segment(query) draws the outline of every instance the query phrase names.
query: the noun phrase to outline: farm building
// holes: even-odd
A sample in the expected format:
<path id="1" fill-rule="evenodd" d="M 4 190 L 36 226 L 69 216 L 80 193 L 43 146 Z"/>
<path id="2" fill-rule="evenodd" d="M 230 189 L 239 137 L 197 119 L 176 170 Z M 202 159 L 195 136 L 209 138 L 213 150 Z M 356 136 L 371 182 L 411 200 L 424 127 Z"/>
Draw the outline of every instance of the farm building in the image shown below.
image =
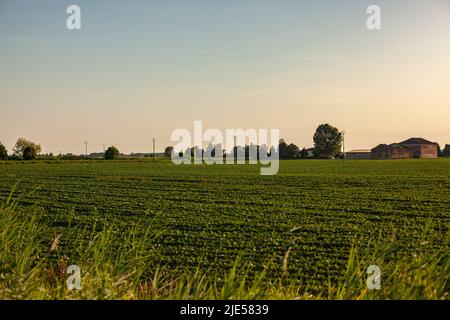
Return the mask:
<path id="1" fill-rule="evenodd" d="M 409 139 L 399 143 L 401 145 L 407 148 L 411 151 L 414 158 L 437 158 L 438 154 L 437 153 L 437 143 L 434 143 L 422 138 L 411 138 Z"/>
<path id="2" fill-rule="evenodd" d="M 345 157 L 348 159 L 371 159 L 371 150 L 369 149 L 355 149 L 357 150 L 352 150 L 345 153 Z"/>
<path id="3" fill-rule="evenodd" d="M 381 144 L 371 150 L 371 157 L 374 159 L 403 159 L 412 158 L 412 152 L 407 148 L 399 144 L 392 144 L 388 145 L 384 144 Z"/>
<path id="4" fill-rule="evenodd" d="M 371 150 L 371 157 L 374 159 L 396 159 L 419 158 L 437 158 L 437 144 L 421 138 L 412 138 L 401 142 L 388 145 L 386 144 L 381 144 Z"/>

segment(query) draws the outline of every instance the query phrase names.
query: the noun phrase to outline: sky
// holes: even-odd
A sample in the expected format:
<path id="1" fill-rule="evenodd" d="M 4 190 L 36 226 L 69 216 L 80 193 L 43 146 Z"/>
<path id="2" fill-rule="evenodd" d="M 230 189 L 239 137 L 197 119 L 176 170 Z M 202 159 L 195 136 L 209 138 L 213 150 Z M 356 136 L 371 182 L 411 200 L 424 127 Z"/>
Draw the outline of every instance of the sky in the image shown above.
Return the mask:
<path id="1" fill-rule="evenodd" d="M 450 0 L 343 1 L 327 0 L 304 1 L 298 0 L 174 0 L 126 1 L 0 0 L 0 140 L 10 152 L 17 138 L 24 137 L 42 145 L 43 153 L 85 153 L 84 141 L 89 141 L 89 152 L 103 151 L 103 145 L 114 145 L 124 152 L 151 152 L 153 137 L 158 151 L 177 143 L 170 140 L 171 133 L 178 128 L 193 130 L 193 121 L 202 120 L 204 128 L 254 128 L 279 129 L 281 137 L 302 147 L 311 147 L 313 133 L 320 123 L 329 123 L 346 132 L 346 149 L 371 148 L 381 143 L 393 143 L 412 137 L 422 137 L 442 144 L 450 142 Z M 76 3 L 81 9 L 81 30 L 68 30 L 66 7 Z M 381 30 L 367 30 L 367 7 L 373 3 L 381 8 Z"/>

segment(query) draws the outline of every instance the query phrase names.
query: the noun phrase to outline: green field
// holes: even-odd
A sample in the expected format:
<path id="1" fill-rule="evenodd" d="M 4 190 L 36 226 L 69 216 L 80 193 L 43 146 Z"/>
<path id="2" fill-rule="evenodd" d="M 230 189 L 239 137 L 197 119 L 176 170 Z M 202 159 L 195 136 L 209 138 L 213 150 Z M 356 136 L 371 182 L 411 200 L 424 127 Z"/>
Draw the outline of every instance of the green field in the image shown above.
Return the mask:
<path id="1" fill-rule="evenodd" d="M 39 225 L 43 227 L 42 238 L 49 245 L 54 234 L 61 234 L 61 248 L 69 247 L 76 230 L 90 229 L 94 224 L 99 231 L 106 226 L 112 226 L 125 236 L 132 226 L 149 227 L 157 234 L 152 240 L 151 262 L 147 268 L 150 275 L 155 264 L 170 269 L 174 275 L 194 271 L 198 268 L 211 274 L 220 273 L 231 268 L 238 257 L 252 273 L 266 269 L 270 279 L 280 279 L 288 272 L 287 282 L 307 286 L 313 291 L 324 291 L 329 281 L 336 282 L 343 277 L 352 245 L 366 248 L 375 239 L 395 238 L 395 247 L 387 258 L 393 261 L 399 256 L 413 254 L 426 227 L 430 229 L 434 240 L 427 250 L 444 247 L 448 249 L 450 214 L 450 159 L 432 160 L 366 161 L 331 160 L 281 161 L 279 174 L 275 176 L 261 176 L 257 165 L 190 165 L 176 166 L 167 160 L 123 161 L 48 162 L 38 161 L 33 163 L 15 162 L 0 162 L 0 202 L 5 202 L 14 185 L 18 184 L 13 196 L 18 202 L 20 211 L 26 214 L 36 213 Z M 283 270 L 283 260 L 289 249 L 288 262 Z M 76 261 L 76 256 L 69 252 L 69 258 Z"/>

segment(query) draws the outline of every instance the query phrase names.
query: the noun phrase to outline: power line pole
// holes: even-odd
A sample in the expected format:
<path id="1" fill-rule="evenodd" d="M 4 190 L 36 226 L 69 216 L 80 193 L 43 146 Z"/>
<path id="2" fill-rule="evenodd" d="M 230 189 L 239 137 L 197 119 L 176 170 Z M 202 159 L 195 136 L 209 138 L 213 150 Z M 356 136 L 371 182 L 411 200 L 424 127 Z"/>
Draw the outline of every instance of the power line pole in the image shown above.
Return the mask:
<path id="1" fill-rule="evenodd" d="M 88 141 L 84 141 L 85 145 L 85 153 L 87 159 L 88 156 Z"/>
<path id="2" fill-rule="evenodd" d="M 237 138 L 238 137 L 234 136 L 234 140 L 233 155 L 233 159 L 235 160 L 232 160 L 237 162 L 238 153 L 237 150 Z"/>
<path id="3" fill-rule="evenodd" d="M 152 145 L 153 149 L 152 147 L 153 151 L 153 158 L 155 158 L 155 138 L 152 138 Z"/>
<path id="4" fill-rule="evenodd" d="M 345 131 L 342 131 L 343 143 L 343 157 L 344 161 L 346 159 L 345 148 Z"/>

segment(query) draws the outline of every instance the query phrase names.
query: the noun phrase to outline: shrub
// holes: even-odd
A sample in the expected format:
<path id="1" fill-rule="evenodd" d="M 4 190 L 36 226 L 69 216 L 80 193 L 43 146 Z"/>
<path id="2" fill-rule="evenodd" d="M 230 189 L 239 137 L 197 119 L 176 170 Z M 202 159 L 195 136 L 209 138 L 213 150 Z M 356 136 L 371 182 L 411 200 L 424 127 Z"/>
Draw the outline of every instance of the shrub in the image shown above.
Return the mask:
<path id="1" fill-rule="evenodd" d="M 35 160 L 37 155 L 37 154 L 34 148 L 32 147 L 26 147 L 23 152 L 23 159 L 26 160 Z"/>
<path id="2" fill-rule="evenodd" d="M 15 154 L 11 154 L 13 155 L 8 156 L 8 160 L 12 160 L 16 161 L 21 159 L 20 157 Z"/>
<path id="3" fill-rule="evenodd" d="M 106 150 L 106 151 L 104 156 L 106 160 L 113 160 L 118 158 L 119 156 L 119 151 L 116 147 L 112 146 Z"/>

